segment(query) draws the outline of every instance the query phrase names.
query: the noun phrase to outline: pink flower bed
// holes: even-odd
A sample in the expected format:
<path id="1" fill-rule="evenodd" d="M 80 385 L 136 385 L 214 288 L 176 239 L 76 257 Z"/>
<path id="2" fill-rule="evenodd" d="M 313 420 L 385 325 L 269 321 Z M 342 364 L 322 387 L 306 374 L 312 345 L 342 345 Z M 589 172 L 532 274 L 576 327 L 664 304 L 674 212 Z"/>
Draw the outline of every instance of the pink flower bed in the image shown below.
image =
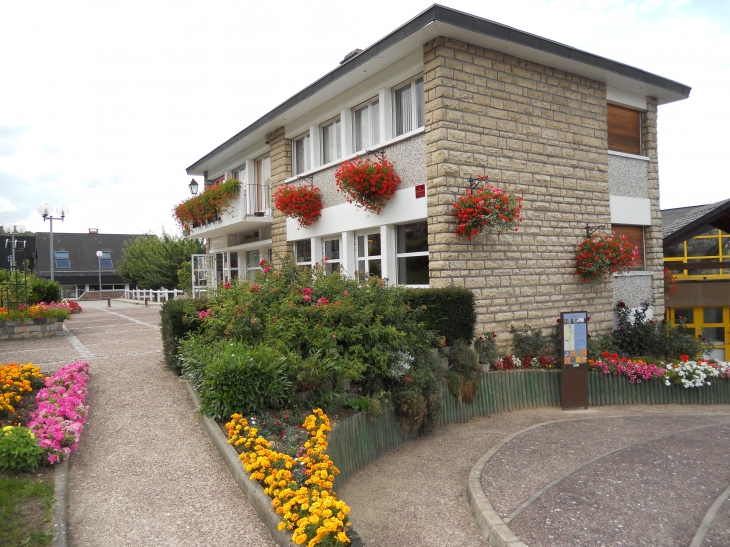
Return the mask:
<path id="1" fill-rule="evenodd" d="M 38 405 L 36 411 L 32 413 L 27 426 L 37 438 L 40 447 L 46 450 L 48 462 L 52 464 L 63 461 L 76 449 L 87 415 L 88 408 L 84 404 L 87 392 L 88 372 L 88 362 L 76 362 L 67 365 L 59 370 L 45 382 L 45 387 L 38 392 L 36 399 Z"/>
<path id="2" fill-rule="evenodd" d="M 639 360 L 630 360 L 624 357 L 619 358 L 617 354 L 611 354 L 604 352 L 602 361 L 589 361 L 589 368 L 605 374 L 624 375 L 630 377 L 630 383 L 639 383 L 643 380 L 648 380 L 656 378 L 662 378 L 666 372 L 665 368 Z"/>

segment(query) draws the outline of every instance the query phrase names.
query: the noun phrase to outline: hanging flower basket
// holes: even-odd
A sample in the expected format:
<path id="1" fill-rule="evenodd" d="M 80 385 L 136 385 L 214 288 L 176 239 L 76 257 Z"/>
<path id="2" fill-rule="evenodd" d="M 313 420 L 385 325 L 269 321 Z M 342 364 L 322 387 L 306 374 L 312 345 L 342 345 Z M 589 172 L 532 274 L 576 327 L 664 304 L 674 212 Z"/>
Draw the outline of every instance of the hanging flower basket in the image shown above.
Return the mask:
<path id="1" fill-rule="evenodd" d="M 353 203 L 369 212 L 380 214 L 386 203 L 395 193 L 398 185 L 401 181 L 400 177 L 395 173 L 393 164 L 383 156 L 377 160 L 357 158 L 353 160 L 344 162 L 340 165 L 335 174 L 337 188 L 346 195 L 348 203 Z"/>
<path id="2" fill-rule="evenodd" d="M 671 273 L 670 269 L 666 267 L 664 269 L 664 292 L 666 297 L 673 295 L 676 290 L 677 286 L 677 276 Z"/>
<path id="3" fill-rule="evenodd" d="M 637 246 L 633 246 L 624 235 L 617 239 L 612 235 L 594 235 L 581 242 L 576 251 L 576 272 L 581 278 L 581 282 L 599 283 L 605 281 L 611 273 L 617 273 L 628 271 L 634 266 L 639 255 Z"/>
<path id="4" fill-rule="evenodd" d="M 489 233 L 496 230 L 498 234 L 510 231 L 518 231 L 518 226 L 521 221 L 522 203 L 522 196 L 508 189 L 504 189 L 485 184 L 482 188 L 472 190 L 467 188 L 465 196 L 460 196 L 454 206 L 453 213 L 459 223 L 456 231 L 456 235 L 470 240 L 475 236 L 483 232 Z M 480 180 L 486 183 L 487 176 L 478 176 Z"/>
<path id="5" fill-rule="evenodd" d="M 297 186 L 289 185 L 285 185 L 278 188 L 274 193 L 274 202 L 276 209 L 283 213 L 288 217 L 298 221 L 300 227 L 308 227 L 315 223 L 321 217 L 322 203 L 322 194 L 319 188 L 303 185 Z"/>
<path id="6" fill-rule="evenodd" d="M 182 202 L 173 208 L 173 216 L 183 230 L 188 230 L 195 225 L 205 224 L 213 221 L 229 208 L 232 202 L 240 194 L 241 182 L 236 179 L 230 179 L 217 185 L 207 188 L 199 195 Z"/>

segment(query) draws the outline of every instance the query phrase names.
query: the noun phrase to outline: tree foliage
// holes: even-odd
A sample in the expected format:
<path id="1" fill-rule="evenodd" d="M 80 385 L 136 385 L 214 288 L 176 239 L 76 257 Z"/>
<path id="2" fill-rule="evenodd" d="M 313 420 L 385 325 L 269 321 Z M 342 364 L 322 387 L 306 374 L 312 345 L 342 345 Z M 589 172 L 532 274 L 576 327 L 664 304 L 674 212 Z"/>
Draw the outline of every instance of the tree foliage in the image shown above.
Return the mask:
<path id="1" fill-rule="evenodd" d="M 141 236 L 125 243 L 122 261 L 119 267 L 120 275 L 124 280 L 141 288 L 157 290 L 161 288 L 171 289 L 179 287 L 185 289 L 190 287 L 180 287 L 180 280 L 178 276 L 178 270 L 181 264 L 189 261 L 191 255 L 205 253 L 205 247 L 200 241 L 193 239 L 186 239 L 163 234 L 162 237 L 152 236 Z"/>

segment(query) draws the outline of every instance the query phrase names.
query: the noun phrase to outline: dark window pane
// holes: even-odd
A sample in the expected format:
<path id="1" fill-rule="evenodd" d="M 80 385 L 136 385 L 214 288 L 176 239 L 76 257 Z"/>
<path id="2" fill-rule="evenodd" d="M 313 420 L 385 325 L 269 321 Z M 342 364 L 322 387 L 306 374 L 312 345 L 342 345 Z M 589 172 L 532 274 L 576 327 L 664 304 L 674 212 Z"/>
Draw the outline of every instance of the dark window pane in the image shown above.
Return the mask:
<path id="1" fill-rule="evenodd" d="M 398 284 L 417 285 L 429 285 L 429 276 L 428 267 L 429 261 L 428 256 L 415 256 L 413 257 L 404 257 L 398 258 Z"/>
<path id="2" fill-rule="evenodd" d="M 427 226 L 427 222 L 424 221 L 406 225 L 398 226 L 397 231 L 397 254 L 428 251 Z"/>
<path id="3" fill-rule="evenodd" d="M 676 308 L 675 311 L 675 321 L 679 322 L 680 318 L 685 320 L 687 324 L 694 324 L 694 310 L 691 308 Z"/>
<path id="4" fill-rule="evenodd" d="M 716 345 L 723 345 L 725 342 L 725 331 L 724 327 L 711 327 L 702 329 L 702 334 L 707 340 L 707 342 Z"/>
<path id="5" fill-rule="evenodd" d="M 340 266 L 340 262 L 328 262 L 326 265 L 325 269 L 327 274 L 331 274 L 339 270 Z"/>
<path id="6" fill-rule="evenodd" d="M 696 269 L 692 270 L 688 270 L 688 275 L 712 275 L 719 274 L 719 269 Z M 688 259 L 688 263 L 719 262 L 719 258 L 704 258 L 702 259 Z"/>
<path id="7" fill-rule="evenodd" d="M 54 252 L 55 260 L 55 268 L 70 268 L 71 266 L 70 261 L 69 252 L 61 251 Z"/>
<path id="8" fill-rule="evenodd" d="M 719 256 L 719 242 L 718 238 L 693 238 L 687 241 L 687 250 L 688 256 Z"/>
<path id="9" fill-rule="evenodd" d="M 703 308 L 703 319 L 705 324 L 710 323 L 723 323 L 723 308 Z"/>
<path id="10" fill-rule="evenodd" d="M 304 240 L 296 242 L 296 262 L 311 262 L 311 240 Z"/>
<path id="11" fill-rule="evenodd" d="M 382 277 L 382 269 L 380 260 L 369 260 L 368 263 L 369 269 L 368 274 L 375 276 Z"/>
<path id="12" fill-rule="evenodd" d="M 684 242 L 680 242 L 673 245 L 667 246 L 664 247 L 664 257 L 684 257 Z"/>
<path id="13" fill-rule="evenodd" d="M 363 236 L 358 236 L 357 239 L 358 257 L 364 257 L 365 255 L 365 237 Z M 362 269 L 364 268 L 360 268 L 358 269 Z"/>
<path id="14" fill-rule="evenodd" d="M 367 236 L 368 240 L 368 256 L 379 256 L 381 253 L 381 238 L 379 233 L 375 234 L 370 234 Z"/>
<path id="15" fill-rule="evenodd" d="M 325 241 L 325 257 L 331 260 L 340 260 L 340 240 L 336 239 L 332 240 Z"/>

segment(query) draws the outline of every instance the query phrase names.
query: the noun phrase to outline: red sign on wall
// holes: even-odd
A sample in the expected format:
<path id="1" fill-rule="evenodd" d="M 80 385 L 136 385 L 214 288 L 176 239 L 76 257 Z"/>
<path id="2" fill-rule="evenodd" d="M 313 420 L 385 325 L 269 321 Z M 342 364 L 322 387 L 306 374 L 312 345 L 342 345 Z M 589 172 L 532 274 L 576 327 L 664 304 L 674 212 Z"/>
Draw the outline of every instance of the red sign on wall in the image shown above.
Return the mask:
<path id="1" fill-rule="evenodd" d="M 415 186 L 415 195 L 417 199 L 425 197 L 426 193 L 426 188 L 424 184 L 419 185 Z"/>

